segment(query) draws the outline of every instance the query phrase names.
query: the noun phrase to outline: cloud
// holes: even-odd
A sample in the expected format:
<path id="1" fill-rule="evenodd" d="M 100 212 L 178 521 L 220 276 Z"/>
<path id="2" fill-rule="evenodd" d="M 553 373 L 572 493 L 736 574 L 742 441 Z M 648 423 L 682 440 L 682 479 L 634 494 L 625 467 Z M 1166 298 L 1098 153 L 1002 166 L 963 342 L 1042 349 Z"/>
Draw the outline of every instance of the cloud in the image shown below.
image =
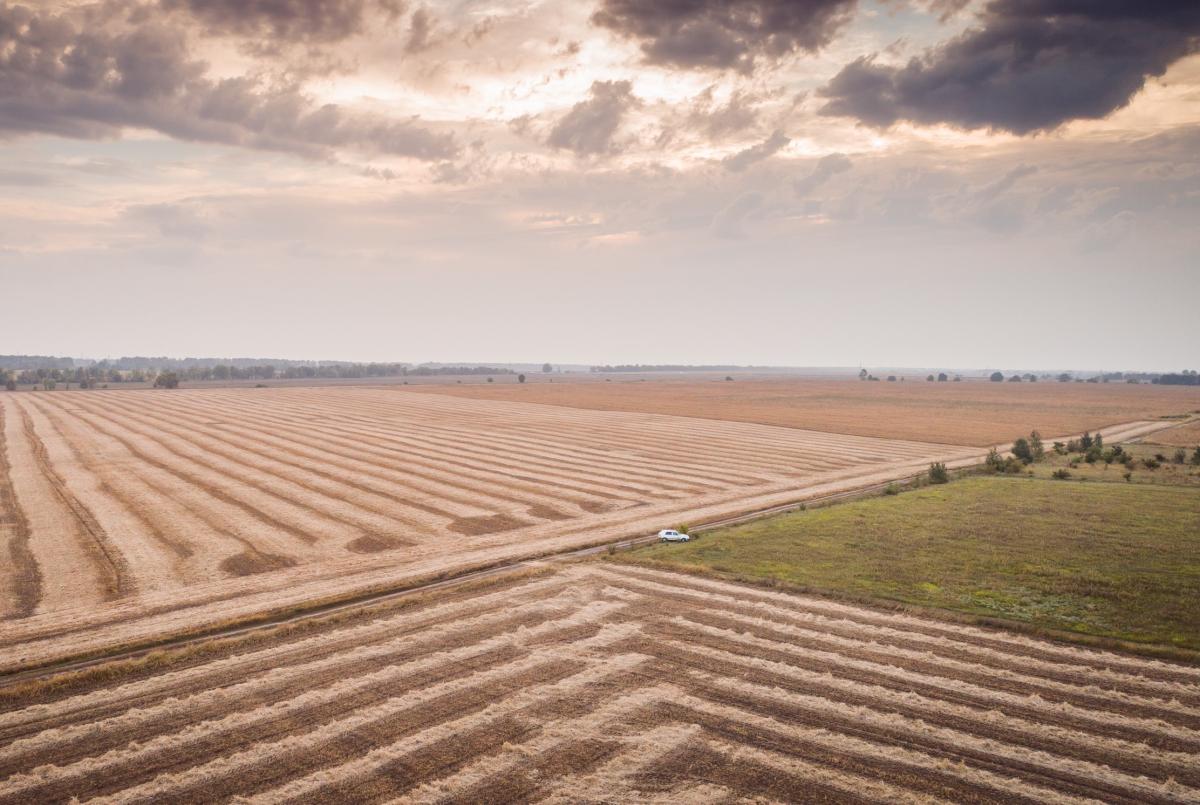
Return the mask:
<path id="1" fill-rule="evenodd" d="M 334 42 L 362 32 L 364 25 L 367 0 L 159 0 L 165 10 L 185 10 L 212 33 L 263 36 L 285 41 Z M 402 5 L 394 0 L 377 3 L 391 17 L 400 13 Z"/>
<path id="2" fill-rule="evenodd" d="M 411 55 L 428 49 L 433 43 L 432 38 L 432 32 L 434 17 L 424 6 L 413 12 L 410 22 L 409 36 L 404 46 L 404 52 Z"/>
<path id="3" fill-rule="evenodd" d="M 715 236 L 726 239 L 739 239 L 746 236 L 742 225 L 745 219 L 761 207 L 764 199 L 763 195 L 758 192 L 752 191 L 741 194 L 714 216 L 711 223 L 711 230 Z"/>
<path id="4" fill-rule="evenodd" d="M 686 124 L 691 128 L 697 129 L 709 137 L 716 139 L 754 127 L 758 121 L 758 113 L 754 105 L 760 100 L 757 96 L 740 91 L 734 91 L 725 104 L 714 106 L 714 87 L 710 86 L 696 97 L 687 116 Z"/>
<path id="5" fill-rule="evenodd" d="M 781 131 L 776 129 L 765 141 L 743 150 L 723 160 L 722 164 L 729 170 L 736 172 L 744 171 L 753 164 L 769 158 L 787 145 L 791 140 Z"/>
<path id="6" fill-rule="evenodd" d="M 330 158 L 336 148 L 428 160 L 452 159 L 460 150 L 451 134 L 433 132 L 412 120 L 349 111 L 335 104 L 319 105 L 296 85 L 269 83 L 265 78 L 244 76 L 213 80 L 206 77 L 208 64 L 190 57 L 184 32 L 152 21 L 115 33 L 76 22 L 64 15 L 35 15 L 24 8 L 0 8 L 0 136 L 39 132 L 79 138 L 113 137 L 128 128 L 147 128 L 181 139 L 293 153 L 312 158 Z"/>
<path id="7" fill-rule="evenodd" d="M 209 236 L 210 228 L 201 209 L 196 204 L 181 203 L 163 203 L 136 205 L 125 210 L 125 218 L 135 224 L 154 226 L 163 237 L 199 240 Z"/>
<path id="8" fill-rule="evenodd" d="M 798 197 L 803 198 L 837 174 L 850 170 L 852 166 L 851 160 L 842 153 L 834 153 L 821 158 L 808 176 L 797 180 L 792 184 Z"/>
<path id="9" fill-rule="evenodd" d="M 1128 103 L 1149 77 L 1162 75 L 1171 63 L 1197 50 L 1200 32 L 1200 4 L 1189 2 L 1116 2 L 1112 0 L 993 0 L 980 15 L 980 25 L 897 68 L 878 63 L 874 56 L 864 56 L 845 66 L 820 92 L 827 100 L 820 114 L 853 117 L 870 126 L 887 127 L 901 120 L 925 124 L 945 123 L 964 128 L 989 128 L 1021 134 L 1054 128 L 1070 120 L 1101 118 Z"/>
<path id="10" fill-rule="evenodd" d="M 732 69 L 750 74 L 760 58 L 778 59 L 798 51 L 815 52 L 829 43 L 837 31 L 849 20 L 857 0 L 682 0 L 675 2 L 657 2 L 653 0 L 604 0 L 592 18 L 593 23 L 613 31 L 622 37 L 639 41 L 646 63 L 686 69 Z"/>
<path id="11" fill-rule="evenodd" d="M 588 156 L 608 153 L 614 150 L 613 139 L 627 111 L 638 103 L 629 81 L 597 81 L 592 84 L 588 99 L 578 103 L 552 128 L 546 143 L 552 147 L 570 150 L 581 156 Z"/>

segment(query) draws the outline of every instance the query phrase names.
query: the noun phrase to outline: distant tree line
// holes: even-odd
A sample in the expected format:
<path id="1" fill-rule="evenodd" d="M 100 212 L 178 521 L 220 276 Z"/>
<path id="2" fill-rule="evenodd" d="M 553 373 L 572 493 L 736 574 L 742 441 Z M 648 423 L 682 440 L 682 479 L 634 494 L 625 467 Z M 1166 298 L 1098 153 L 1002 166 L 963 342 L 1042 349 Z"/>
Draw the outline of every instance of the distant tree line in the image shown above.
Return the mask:
<path id="1" fill-rule="evenodd" d="M 166 375 L 172 389 L 181 382 L 245 380 L 332 378 L 353 379 L 377 377 L 410 377 L 457 375 L 513 375 L 512 369 L 483 366 L 414 366 L 397 363 L 379 363 L 293 364 L 280 367 L 273 364 L 242 365 L 224 364 L 178 367 L 119 368 L 106 360 L 88 366 L 11 369 L 0 367 L 0 380 L 9 391 L 22 386 L 39 386 L 48 390 L 73 384 L 81 388 L 90 388 L 126 383 L 152 383 L 163 386 L 157 379 Z"/>
<path id="2" fill-rule="evenodd" d="M 656 365 L 636 364 L 623 364 L 621 365 L 614 365 L 592 366 L 589 370 L 593 373 L 626 373 L 649 372 L 686 372 L 725 371 L 763 369 L 767 367 L 742 366 L 734 365 L 680 365 L 660 364 Z"/>

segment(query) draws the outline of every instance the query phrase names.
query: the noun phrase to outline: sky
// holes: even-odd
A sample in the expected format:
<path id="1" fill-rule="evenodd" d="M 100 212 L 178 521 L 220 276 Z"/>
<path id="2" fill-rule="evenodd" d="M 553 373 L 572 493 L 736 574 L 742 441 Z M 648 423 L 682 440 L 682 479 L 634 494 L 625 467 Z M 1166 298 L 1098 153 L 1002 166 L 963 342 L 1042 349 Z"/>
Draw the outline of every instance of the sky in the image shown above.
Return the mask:
<path id="1" fill-rule="evenodd" d="M 360 0 L 0 0 L 0 354 L 246 356 L 333 360 L 994 367 L 1174 370 L 1200 367 L 1200 3 L 1188 0 Z"/>

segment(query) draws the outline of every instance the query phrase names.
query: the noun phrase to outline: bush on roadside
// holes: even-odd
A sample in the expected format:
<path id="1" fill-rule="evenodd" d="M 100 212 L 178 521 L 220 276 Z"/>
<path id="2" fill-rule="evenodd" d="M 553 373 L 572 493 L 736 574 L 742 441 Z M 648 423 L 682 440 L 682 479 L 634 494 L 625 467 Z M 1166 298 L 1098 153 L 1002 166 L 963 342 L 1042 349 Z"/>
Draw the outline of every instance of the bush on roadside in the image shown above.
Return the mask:
<path id="1" fill-rule="evenodd" d="M 928 476 L 930 483 L 937 484 L 942 484 L 946 483 L 950 480 L 946 466 L 943 462 L 935 462 L 930 465 Z"/>
<path id="2" fill-rule="evenodd" d="M 1052 478 L 1060 480 L 1065 480 L 1070 478 L 1071 474 L 1068 470 L 1064 468 L 1060 468 L 1052 473 Z"/>
<path id="3" fill-rule="evenodd" d="M 900 489 L 893 483 L 886 486 L 883 492 L 884 495 L 890 496 L 899 495 Z"/>
<path id="4" fill-rule="evenodd" d="M 1026 464 L 1033 463 L 1033 454 L 1029 441 L 1024 438 L 1018 438 L 1013 445 L 1012 451 L 1014 456 Z"/>
<path id="5" fill-rule="evenodd" d="M 1043 460 L 1045 456 L 1045 447 L 1039 432 L 1036 429 L 1030 432 L 1029 443 L 1031 453 L 1033 461 L 1038 462 Z"/>

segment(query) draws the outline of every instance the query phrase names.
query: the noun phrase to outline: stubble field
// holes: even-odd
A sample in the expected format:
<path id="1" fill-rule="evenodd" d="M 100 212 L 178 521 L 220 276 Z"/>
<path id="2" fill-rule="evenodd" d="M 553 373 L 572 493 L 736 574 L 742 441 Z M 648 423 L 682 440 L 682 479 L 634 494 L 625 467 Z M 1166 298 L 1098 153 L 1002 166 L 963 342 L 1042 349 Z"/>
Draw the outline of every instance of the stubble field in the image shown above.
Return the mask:
<path id="1" fill-rule="evenodd" d="M 799 497 L 918 472 L 931 460 L 970 461 L 977 449 L 658 415 L 583 410 L 415 393 L 394 388 L 366 388 L 25 392 L 0 396 L 0 527 L 7 561 L 0 564 L 1 669 L 21 666 L 110 643 L 134 642 L 204 621 L 215 621 L 346 591 L 650 532 L 685 517 L 703 519 L 788 502 Z"/>
<path id="2" fill-rule="evenodd" d="M 0 713 L 0 803 L 67 801 L 110 802 L 376 802 L 583 801 L 1062 802 L 1193 802 L 1200 798 L 1200 669 L 1055 644 L 1032 638 L 647 569 L 593 562 L 435 598 L 398 612 L 381 611 L 327 630 L 260 643 L 164 673 L 104 681 Z"/>
<path id="3" fill-rule="evenodd" d="M 998 383 L 977 380 L 939 383 L 909 376 L 905 382 L 875 382 L 789 379 L 640 381 L 624 378 L 603 382 L 532 376 L 528 384 L 503 383 L 423 386 L 421 392 L 460 397 L 542 403 L 606 411 L 635 411 L 746 422 L 885 438 L 981 446 L 1008 443 L 1036 428 L 1043 434 L 1072 434 L 1125 422 L 1200 411 L 1200 387 L 1042 382 Z"/>

